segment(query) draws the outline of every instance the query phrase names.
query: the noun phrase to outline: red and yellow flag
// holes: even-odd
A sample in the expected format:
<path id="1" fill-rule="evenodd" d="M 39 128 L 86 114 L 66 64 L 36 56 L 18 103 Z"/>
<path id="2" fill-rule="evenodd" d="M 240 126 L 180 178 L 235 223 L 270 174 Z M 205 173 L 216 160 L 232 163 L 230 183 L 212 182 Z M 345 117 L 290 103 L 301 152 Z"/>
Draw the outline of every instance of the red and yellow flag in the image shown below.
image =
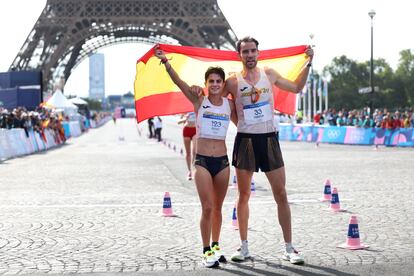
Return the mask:
<path id="1" fill-rule="evenodd" d="M 137 71 L 134 85 L 137 120 L 139 122 L 154 116 L 169 115 L 193 111 L 193 107 L 191 103 L 173 82 L 166 71 L 164 65 L 160 64 L 160 60 L 154 55 L 154 46 L 141 58 L 137 62 L 136 67 Z M 231 74 L 242 70 L 242 65 L 236 51 L 230 51 L 184 46 L 179 46 L 159 44 L 160 49 L 164 51 L 170 63 L 182 79 L 190 85 L 198 85 L 204 88 L 204 74 L 208 67 L 213 66 L 220 66 L 225 70 L 227 77 Z M 305 52 L 307 46 L 297 46 L 292 47 L 260 51 L 258 67 L 269 67 L 274 69 L 284 77 L 291 80 L 295 80 L 300 73 L 305 67 L 307 60 Z M 274 86 L 275 108 L 281 112 L 289 114 L 294 114 L 296 107 L 296 94 L 281 90 Z"/>

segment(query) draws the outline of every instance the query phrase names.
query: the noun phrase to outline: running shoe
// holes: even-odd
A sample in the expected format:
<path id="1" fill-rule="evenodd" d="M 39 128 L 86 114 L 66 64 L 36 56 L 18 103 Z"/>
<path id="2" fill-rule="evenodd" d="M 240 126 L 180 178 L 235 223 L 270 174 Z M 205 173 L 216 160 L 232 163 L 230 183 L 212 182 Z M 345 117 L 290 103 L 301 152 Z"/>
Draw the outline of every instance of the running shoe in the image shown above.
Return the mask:
<path id="1" fill-rule="evenodd" d="M 204 253 L 202 257 L 202 262 L 205 267 L 210 268 L 216 267 L 219 266 L 219 262 L 216 257 L 214 253 L 214 251 L 210 250 Z"/>
<path id="2" fill-rule="evenodd" d="M 190 180 L 188 181 L 192 180 L 192 176 L 191 172 L 188 172 L 187 176 L 187 180 Z"/>
<path id="3" fill-rule="evenodd" d="M 222 254 L 221 249 L 218 245 L 214 245 L 216 246 L 212 247 L 212 251 L 213 251 L 215 255 L 217 260 L 222 263 L 226 263 L 227 261 L 224 255 Z"/>
<path id="4" fill-rule="evenodd" d="M 283 260 L 289 261 L 293 264 L 303 264 L 304 262 L 304 258 L 301 253 L 300 254 L 297 250 L 293 249 L 294 250 L 290 253 L 289 254 L 286 250 L 284 253 L 282 257 Z"/>
<path id="5" fill-rule="evenodd" d="M 239 248 L 237 250 L 231 257 L 231 260 L 237 262 L 245 261 L 246 259 L 250 258 L 250 256 L 247 245 L 246 246 L 242 246 Z"/>

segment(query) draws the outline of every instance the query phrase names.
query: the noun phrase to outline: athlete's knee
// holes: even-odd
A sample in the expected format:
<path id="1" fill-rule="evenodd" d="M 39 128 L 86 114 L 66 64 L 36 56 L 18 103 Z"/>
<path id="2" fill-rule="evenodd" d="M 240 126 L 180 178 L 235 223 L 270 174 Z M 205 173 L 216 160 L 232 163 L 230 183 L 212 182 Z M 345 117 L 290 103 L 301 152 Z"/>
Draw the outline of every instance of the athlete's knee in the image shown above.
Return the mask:
<path id="1" fill-rule="evenodd" d="M 248 203 L 250 196 L 250 190 L 243 192 L 239 191 L 239 196 L 238 200 L 239 204 L 246 205 Z"/>
<path id="2" fill-rule="evenodd" d="M 278 205 L 279 204 L 283 204 L 288 202 L 287 195 L 285 188 L 283 187 L 284 188 L 277 189 L 273 191 L 274 197 Z"/>
<path id="3" fill-rule="evenodd" d="M 214 209 L 213 204 L 211 203 L 203 203 L 202 206 L 202 212 L 204 216 L 211 216 Z"/>

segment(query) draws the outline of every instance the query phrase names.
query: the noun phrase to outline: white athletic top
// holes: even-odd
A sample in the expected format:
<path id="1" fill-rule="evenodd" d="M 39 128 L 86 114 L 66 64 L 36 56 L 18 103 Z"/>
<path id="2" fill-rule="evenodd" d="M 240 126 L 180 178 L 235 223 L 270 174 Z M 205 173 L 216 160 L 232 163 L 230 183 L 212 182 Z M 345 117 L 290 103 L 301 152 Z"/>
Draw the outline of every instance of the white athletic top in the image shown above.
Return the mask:
<path id="1" fill-rule="evenodd" d="M 275 132 L 274 120 L 274 116 L 273 112 L 274 108 L 274 104 L 272 86 L 263 68 L 259 68 L 260 72 L 260 77 L 258 82 L 254 86 L 259 96 L 256 103 L 251 100 L 255 100 L 255 95 L 251 95 L 253 87 L 243 78 L 240 72 L 236 73 L 238 84 L 235 102 L 238 118 L 237 131 L 241 133 L 266 133 Z"/>
<path id="2" fill-rule="evenodd" d="M 196 132 L 198 138 L 207 138 L 212 139 L 225 140 L 230 121 L 231 109 L 227 98 L 223 97 L 223 102 L 221 106 L 214 106 L 205 95 L 203 101 L 197 113 Z"/>
<path id="3" fill-rule="evenodd" d="M 191 112 L 187 114 L 187 119 L 186 119 L 188 123 L 190 123 L 195 124 L 196 120 L 196 116 L 195 112 Z"/>

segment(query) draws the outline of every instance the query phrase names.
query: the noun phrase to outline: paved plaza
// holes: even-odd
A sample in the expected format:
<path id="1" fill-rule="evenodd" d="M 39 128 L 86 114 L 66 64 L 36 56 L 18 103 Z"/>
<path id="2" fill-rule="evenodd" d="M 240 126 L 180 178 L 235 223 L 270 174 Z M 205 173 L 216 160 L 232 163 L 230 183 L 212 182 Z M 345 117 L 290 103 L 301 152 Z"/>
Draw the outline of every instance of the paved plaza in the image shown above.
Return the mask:
<path id="1" fill-rule="evenodd" d="M 264 174 L 255 174 L 256 194 L 250 201 L 250 217 L 249 246 L 253 259 L 243 263 L 230 262 L 214 270 L 202 268 L 200 260 L 202 246 L 199 231 L 200 206 L 194 183 L 186 180 L 186 166 L 181 154 L 181 128 L 171 119 L 165 118 L 163 133 L 166 143 L 159 143 L 146 137 L 146 122 L 138 125 L 131 119 L 118 120 L 116 126 L 112 121 L 98 129 L 93 129 L 78 138 L 69 140 L 66 145 L 46 152 L 4 161 L 0 165 L 0 274 L 50 274 L 73 273 L 89 275 L 257 275 L 414 275 L 414 199 L 414 149 L 334 145 L 288 142 L 281 142 L 287 173 L 287 191 L 291 203 L 294 245 L 305 254 L 306 264 L 301 266 L 292 265 L 280 259 L 284 245 L 281 230 L 277 222 L 276 206 Z M 223 221 L 221 246 L 228 259 L 239 244 L 238 231 L 231 229 L 231 214 L 238 190 L 229 189 L 223 209 Z M 367 250 L 353 251 L 336 248 L 346 240 L 350 215 L 358 216 L 361 241 L 370 246 Z M 334 213 L 328 210 L 328 204 L 319 202 L 325 179 L 330 179 L 339 192 L 340 204 L 348 212 Z M 175 217 L 161 217 L 163 196 L 165 191 L 170 192 Z M 234 130 L 227 141 L 231 153 Z"/>

